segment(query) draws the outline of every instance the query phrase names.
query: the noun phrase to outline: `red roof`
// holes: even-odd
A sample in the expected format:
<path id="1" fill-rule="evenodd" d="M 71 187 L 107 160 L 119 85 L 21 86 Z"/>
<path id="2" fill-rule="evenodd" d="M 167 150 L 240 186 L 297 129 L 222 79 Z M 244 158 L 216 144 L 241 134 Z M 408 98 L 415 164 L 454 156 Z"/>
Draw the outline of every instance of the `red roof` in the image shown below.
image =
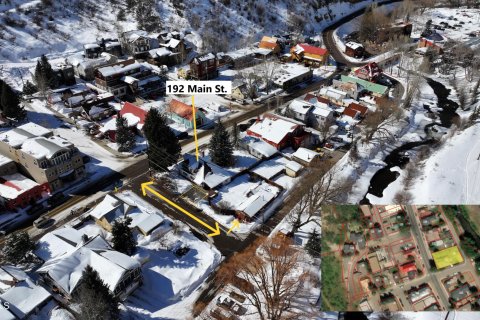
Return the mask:
<path id="1" fill-rule="evenodd" d="M 181 117 L 191 121 L 193 120 L 193 114 L 192 107 L 178 100 L 174 99 L 172 99 L 169 104 L 169 111 L 174 113 Z M 195 108 L 196 113 L 197 112 L 198 108 Z"/>
<path id="2" fill-rule="evenodd" d="M 401 273 L 406 274 L 409 272 L 414 271 L 416 272 L 417 270 L 415 263 L 416 262 L 411 262 L 404 264 L 400 266 L 400 269 Z"/>
<path id="3" fill-rule="evenodd" d="M 130 113 L 136 116 L 140 119 L 140 124 L 144 124 L 147 112 L 139 107 L 131 103 L 127 102 L 126 101 L 123 107 L 120 112 L 120 116 L 124 116 L 126 113 Z"/>
<path id="4" fill-rule="evenodd" d="M 356 110 L 352 108 L 348 107 L 344 109 L 343 114 L 344 115 L 348 116 L 352 118 L 355 118 L 359 112 L 359 111 Z"/>
<path id="5" fill-rule="evenodd" d="M 301 43 L 303 44 L 298 44 L 304 51 L 306 53 L 318 55 L 320 55 L 322 56 L 327 54 L 328 52 L 326 49 L 317 47 L 310 45 L 309 45 L 305 43 Z"/>
<path id="6" fill-rule="evenodd" d="M 304 100 L 308 102 L 309 102 L 313 99 L 316 99 L 318 102 L 328 104 L 331 102 L 329 100 L 323 97 L 313 95 L 313 94 L 308 93 L 305 97 Z"/>
<path id="7" fill-rule="evenodd" d="M 352 109 L 357 111 L 363 116 L 367 113 L 368 109 L 368 108 L 364 106 L 357 103 L 351 103 L 348 107 Z"/>

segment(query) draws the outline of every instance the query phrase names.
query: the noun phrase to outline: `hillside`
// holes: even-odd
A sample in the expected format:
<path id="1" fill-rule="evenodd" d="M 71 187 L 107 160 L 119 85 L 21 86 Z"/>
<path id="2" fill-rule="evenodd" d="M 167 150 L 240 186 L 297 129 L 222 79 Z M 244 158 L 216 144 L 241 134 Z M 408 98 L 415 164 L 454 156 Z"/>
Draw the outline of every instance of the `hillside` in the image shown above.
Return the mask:
<path id="1" fill-rule="evenodd" d="M 256 41 L 264 34 L 273 34 L 295 29 L 302 29 L 307 34 L 315 35 L 327 25 L 347 14 L 376 0 L 364 0 L 352 5 L 348 0 L 309 0 L 305 1 L 285 0 L 268 1 L 264 0 L 183 0 L 179 1 L 169 0 L 162 1 L 148 0 L 135 1 L 129 0 L 91 0 L 79 1 L 57 0 L 0 0 L 0 62 L 19 62 L 35 58 L 42 54 L 46 54 L 53 58 L 79 51 L 84 43 L 91 42 L 100 37 L 116 37 L 117 31 L 137 29 L 137 15 L 142 24 L 153 16 L 157 20 L 152 20 L 150 26 L 152 32 L 164 29 L 174 29 L 193 32 L 187 38 L 201 51 L 213 50 L 223 51 Z"/>

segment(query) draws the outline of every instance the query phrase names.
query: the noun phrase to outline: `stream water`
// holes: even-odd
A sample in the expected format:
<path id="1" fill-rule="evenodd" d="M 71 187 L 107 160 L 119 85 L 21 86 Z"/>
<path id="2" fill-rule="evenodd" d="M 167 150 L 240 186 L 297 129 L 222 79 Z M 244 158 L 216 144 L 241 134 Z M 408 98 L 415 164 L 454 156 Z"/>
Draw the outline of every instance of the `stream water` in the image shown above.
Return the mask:
<path id="1" fill-rule="evenodd" d="M 406 152 L 419 146 L 433 143 L 434 139 L 428 139 L 406 143 L 395 149 L 388 155 L 384 159 L 386 166 L 376 172 L 370 181 L 370 184 L 367 192 L 364 197 L 360 202 L 360 204 L 371 204 L 366 195 L 371 194 L 377 197 L 383 197 L 384 190 L 393 182 L 397 179 L 400 173 L 396 171 L 391 171 L 391 168 L 395 167 L 399 167 L 403 169 L 410 160 L 406 153 Z M 450 91 L 442 84 L 429 78 L 426 78 L 427 83 L 433 90 L 437 98 L 437 106 L 440 110 L 437 115 L 441 123 L 433 123 L 429 124 L 424 128 L 427 132 L 427 128 L 436 124 L 446 128 L 449 128 L 458 116 L 456 109 L 458 108 L 458 104 L 448 98 Z M 430 107 L 426 106 L 426 110 L 430 111 Z"/>

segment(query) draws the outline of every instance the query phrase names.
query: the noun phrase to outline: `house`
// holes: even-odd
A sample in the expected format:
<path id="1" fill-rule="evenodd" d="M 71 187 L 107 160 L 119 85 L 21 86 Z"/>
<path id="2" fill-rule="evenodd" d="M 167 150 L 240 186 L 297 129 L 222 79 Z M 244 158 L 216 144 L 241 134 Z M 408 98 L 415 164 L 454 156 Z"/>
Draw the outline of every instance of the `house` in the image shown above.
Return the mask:
<path id="1" fill-rule="evenodd" d="M 26 319 L 35 318 L 35 315 L 46 305 L 53 300 L 52 295 L 44 288 L 36 283 L 22 270 L 14 266 L 8 265 L 0 266 L 0 299 L 1 303 L 0 312 L 0 318 L 5 320 L 16 319 Z"/>
<path id="2" fill-rule="evenodd" d="M 91 59 L 80 57 L 76 55 L 71 56 L 66 59 L 66 63 L 70 64 L 74 69 L 75 74 L 82 79 L 89 81 L 94 80 L 95 76 L 94 74 L 95 70 L 101 67 L 116 63 L 118 62 L 118 58 L 110 54 L 103 52 L 105 53 L 101 53 L 99 57 Z"/>
<path id="3" fill-rule="evenodd" d="M 73 66 L 64 63 L 60 63 L 52 66 L 52 69 L 54 74 L 56 78 L 56 84 L 59 86 L 65 85 L 66 86 L 71 86 L 76 84 L 75 74 Z"/>
<path id="4" fill-rule="evenodd" d="M 432 50 L 438 54 L 443 54 L 443 52 L 445 41 L 443 37 L 437 33 L 435 33 L 431 35 L 433 36 L 427 37 L 421 37 L 418 42 L 418 48 L 427 48 L 430 50 Z"/>
<path id="5" fill-rule="evenodd" d="M 411 280 L 412 280 L 416 277 L 418 273 L 415 261 L 413 261 L 402 264 L 399 269 L 401 277 L 407 277 Z"/>
<path id="6" fill-rule="evenodd" d="M 316 104 L 325 105 L 328 107 L 332 107 L 329 100 L 319 95 L 315 95 L 313 94 L 309 93 L 305 95 L 304 100 L 311 103 L 311 104 L 316 105 Z"/>
<path id="7" fill-rule="evenodd" d="M 336 89 L 332 87 L 324 87 L 320 89 L 319 93 L 323 98 L 328 99 L 329 103 L 334 105 L 341 106 L 345 106 L 345 99 L 349 98 L 349 94 L 346 92 Z"/>
<path id="8" fill-rule="evenodd" d="M 102 38 L 99 42 L 99 44 L 102 49 L 102 51 L 114 56 L 119 57 L 121 57 L 123 54 L 121 43 L 116 39 L 108 39 Z"/>
<path id="9" fill-rule="evenodd" d="M 342 251 L 343 255 L 346 256 L 354 255 L 355 253 L 355 245 L 351 243 L 344 243 Z M 368 286 L 367 287 L 368 289 Z"/>
<path id="10" fill-rule="evenodd" d="M 41 185 L 19 173 L 15 173 L 13 174 L 0 176 L 0 206 L 4 207 L 11 210 L 33 204 L 42 198 L 42 193 L 48 193 L 50 190 L 47 182 Z"/>
<path id="11" fill-rule="evenodd" d="M 167 110 L 167 116 L 175 122 L 183 125 L 187 128 L 194 128 L 193 117 L 193 112 L 192 107 L 176 99 L 172 99 L 169 103 Z M 202 111 L 195 107 L 196 126 L 199 127 L 203 125 L 207 122 L 207 119 Z"/>
<path id="12" fill-rule="evenodd" d="M 313 70 L 310 68 L 291 63 L 289 64 L 284 64 L 280 65 L 278 72 L 274 75 L 273 83 L 283 90 L 287 90 L 301 83 L 310 81 L 313 77 Z"/>
<path id="13" fill-rule="evenodd" d="M 217 56 L 212 53 L 208 53 L 194 58 L 190 61 L 189 65 L 190 71 L 188 75 L 190 78 L 198 80 L 204 80 L 213 79 L 218 77 L 218 63 Z"/>
<path id="14" fill-rule="evenodd" d="M 254 50 L 250 48 L 244 48 L 233 51 L 231 51 L 224 54 L 225 58 L 226 64 L 230 65 L 233 69 L 238 69 L 243 68 L 254 65 L 255 63 L 255 50 Z M 257 61 L 260 62 L 260 60 Z"/>
<path id="15" fill-rule="evenodd" d="M 343 99 L 350 98 L 356 100 L 358 100 L 363 89 L 361 86 L 356 83 L 352 82 L 344 82 L 340 80 L 334 79 L 333 79 L 331 87 L 335 89 L 346 93 L 348 95 Z"/>
<path id="16" fill-rule="evenodd" d="M 182 62 L 186 59 L 188 53 L 191 52 L 192 48 L 187 45 L 185 41 L 186 40 L 174 38 L 172 37 L 166 42 L 160 44 L 160 48 L 161 47 L 168 49 L 172 54 L 171 53 L 172 60 L 171 60 L 174 64 L 178 64 Z"/>
<path id="17" fill-rule="evenodd" d="M 300 43 L 302 44 L 298 44 L 290 49 L 290 53 L 294 59 L 299 62 L 303 62 L 308 65 L 315 67 L 318 67 L 322 65 L 326 65 L 328 61 L 329 54 L 327 50 L 323 48 L 316 47 L 305 43 Z"/>
<path id="18" fill-rule="evenodd" d="M 161 94 L 165 92 L 165 83 L 157 74 L 153 73 L 151 66 L 135 62 L 135 60 L 131 59 L 100 68 L 95 71 L 95 85 L 99 88 L 113 94 L 117 97 L 122 97 L 129 95 L 144 97 L 153 97 Z"/>
<path id="19" fill-rule="evenodd" d="M 380 266 L 379 259 L 376 253 L 377 252 L 375 252 L 368 254 L 367 258 L 371 271 L 372 275 L 373 274 L 379 273 L 382 270 Z"/>
<path id="20" fill-rule="evenodd" d="M 183 154 L 183 161 L 179 164 L 180 172 L 181 174 L 198 185 L 207 190 L 212 190 L 230 183 L 234 175 L 235 174 L 211 162 L 205 160 L 201 158 L 197 161 L 195 156 L 188 154 Z"/>
<path id="21" fill-rule="evenodd" d="M 147 60 L 148 63 L 158 66 L 166 65 L 168 67 L 175 65 L 178 63 L 178 59 L 177 55 L 172 52 L 167 48 L 163 47 L 158 48 L 152 49 L 148 51 Z"/>
<path id="22" fill-rule="evenodd" d="M 299 162 L 293 161 L 288 161 L 285 165 L 285 173 L 290 177 L 298 177 L 300 173 L 303 169 L 303 166 L 298 163 Z"/>
<path id="23" fill-rule="evenodd" d="M 361 250 L 365 249 L 366 243 L 365 238 L 362 232 L 350 232 L 349 235 L 350 242 L 351 240 L 359 250 Z"/>
<path id="24" fill-rule="evenodd" d="M 32 123 L 27 123 L 15 128 L 5 131 L 0 134 L 0 153 L 16 162 L 22 174 L 32 178 L 40 185 L 47 183 L 50 190 L 57 190 L 66 184 L 83 178 L 85 174 L 85 167 L 83 161 L 83 154 L 77 149 L 73 143 L 59 136 L 54 136 L 52 131 L 36 124 Z"/>
<path id="25" fill-rule="evenodd" d="M 114 222 L 119 219 L 127 217 L 131 218 L 130 228 L 136 228 L 141 233 L 146 236 L 165 222 L 162 216 L 155 213 L 146 212 L 137 206 L 134 202 L 124 199 L 121 195 L 117 196 L 107 194 L 102 201 L 98 204 L 89 212 L 89 216 L 94 219 L 97 224 L 107 231 L 111 232 Z"/>
<path id="26" fill-rule="evenodd" d="M 418 287 L 413 287 L 408 293 L 408 298 L 412 304 L 413 304 L 423 299 L 432 294 L 432 290 L 428 284 L 423 284 Z"/>
<path id="27" fill-rule="evenodd" d="M 302 147 L 299 147 L 292 155 L 292 159 L 301 164 L 308 167 L 308 166 L 312 166 L 317 165 L 320 163 L 321 159 L 321 154 L 318 153 L 312 150 L 307 149 Z"/>
<path id="28" fill-rule="evenodd" d="M 144 131 L 142 131 L 146 116 L 147 112 L 143 109 L 129 102 L 125 102 L 122 108 L 118 114 L 123 117 L 127 120 L 127 125 L 133 133 L 137 135 L 142 136 Z M 103 133 L 113 142 L 117 141 L 116 140 L 116 117 L 113 117 L 107 121 L 100 130 Z"/>
<path id="29" fill-rule="evenodd" d="M 341 81 L 343 82 L 354 83 L 358 84 L 361 88 L 361 90 L 367 91 L 375 97 L 383 97 L 387 95 L 390 89 L 386 86 L 358 78 L 357 77 L 341 75 Z"/>
<path id="30" fill-rule="evenodd" d="M 276 54 L 280 53 L 282 49 L 280 43 L 278 39 L 274 37 L 263 36 L 258 46 L 261 49 L 266 49 L 270 51 L 272 52 L 270 53 Z"/>
<path id="31" fill-rule="evenodd" d="M 371 81 L 375 81 L 375 79 L 381 75 L 383 71 L 378 65 L 376 62 L 371 62 L 359 68 L 358 68 L 354 71 L 354 75 L 359 78 L 364 80 Z"/>
<path id="32" fill-rule="evenodd" d="M 365 51 L 365 49 L 362 44 L 360 44 L 356 42 L 350 41 L 345 44 L 345 54 L 348 56 L 356 58 L 363 58 Z"/>
<path id="33" fill-rule="evenodd" d="M 259 138 L 273 146 L 278 150 L 285 148 L 290 146 L 296 148 L 310 143 L 310 134 L 304 131 L 304 124 L 272 114 L 265 114 L 263 119 L 259 119 L 247 130 L 247 134 Z"/>
<path id="34" fill-rule="evenodd" d="M 255 98 L 257 95 L 258 88 L 256 86 L 252 85 L 250 89 L 252 91 L 250 92 L 249 93 L 249 88 L 247 88 L 247 84 L 245 82 L 238 80 L 234 80 L 232 83 L 232 92 L 230 96 L 234 100 L 242 102 L 246 102 L 247 99 L 251 99 L 251 97 Z"/>
<path id="35" fill-rule="evenodd" d="M 257 137 L 245 135 L 240 138 L 238 142 L 239 146 L 248 151 L 252 155 L 260 159 L 267 159 L 275 155 L 278 151 L 276 148 Z"/>
<path id="36" fill-rule="evenodd" d="M 343 116 L 350 117 L 350 118 L 355 120 L 359 120 L 364 117 L 368 111 L 368 108 L 357 103 L 352 102 L 346 107 L 342 113 Z"/>
<path id="37" fill-rule="evenodd" d="M 69 227 L 64 227 L 43 236 L 38 242 L 35 254 L 45 262 L 37 271 L 46 285 L 53 291 L 70 301 L 81 280 L 84 269 L 88 265 L 98 272 L 100 278 L 108 287 L 111 293 L 121 301 L 125 300 L 128 296 L 132 292 L 142 284 L 142 275 L 140 263 L 136 260 L 122 253 L 113 250 L 105 239 L 98 235 L 90 238 L 79 231 Z"/>
<path id="38" fill-rule="evenodd" d="M 301 121 L 304 123 L 308 123 L 309 119 L 311 116 L 311 112 L 314 107 L 311 103 L 299 99 L 295 99 L 287 107 L 294 119 Z"/>
<path id="39" fill-rule="evenodd" d="M 158 47 L 158 43 L 156 39 L 153 39 L 149 37 L 147 32 L 142 30 L 130 30 L 132 31 L 123 32 L 120 37 L 120 41 L 123 51 L 135 58 L 145 58 L 149 50 L 153 49 Z"/>
<path id="40" fill-rule="evenodd" d="M 459 306 L 463 304 L 462 301 L 469 297 L 473 294 L 470 290 L 470 287 L 468 283 L 464 283 L 455 289 L 450 292 L 450 298 L 453 303 L 455 306 Z"/>
<path id="41" fill-rule="evenodd" d="M 100 55 L 102 51 L 102 49 L 99 44 L 93 43 L 83 44 L 84 52 L 84 56 L 87 58 L 91 59 L 98 58 Z"/>

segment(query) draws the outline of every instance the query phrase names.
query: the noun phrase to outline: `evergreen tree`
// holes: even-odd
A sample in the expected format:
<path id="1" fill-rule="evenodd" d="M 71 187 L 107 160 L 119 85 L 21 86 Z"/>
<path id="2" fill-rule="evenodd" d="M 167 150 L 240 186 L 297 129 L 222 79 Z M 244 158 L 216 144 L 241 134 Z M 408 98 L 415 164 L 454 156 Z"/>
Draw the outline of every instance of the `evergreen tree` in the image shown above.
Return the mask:
<path id="1" fill-rule="evenodd" d="M 181 149 L 178 139 L 173 132 L 167 125 L 165 118 L 157 109 L 153 108 L 147 113 L 143 129 L 148 142 L 148 147 L 147 154 L 150 161 L 150 166 L 154 169 L 160 171 L 166 171 L 168 167 L 176 163 L 180 155 Z"/>
<path id="2" fill-rule="evenodd" d="M 112 234 L 113 238 L 112 240 L 114 249 L 120 252 L 130 255 L 135 251 L 136 245 L 136 241 L 131 230 L 129 226 L 132 220 L 129 216 L 128 218 L 114 220 L 115 221 L 112 227 Z"/>
<path id="3" fill-rule="evenodd" d="M 209 145 L 209 155 L 213 162 L 221 166 L 228 166 L 233 164 L 233 146 L 228 132 L 221 122 L 218 122 L 215 127 Z"/>
<path id="4" fill-rule="evenodd" d="M 27 232 L 23 231 L 13 233 L 7 236 L 3 248 L 1 252 L 2 258 L 9 263 L 16 264 L 23 262 L 28 260 L 29 253 L 35 249 L 35 244 L 30 238 Z"/>
<path id="5" fill-rule="evenodd" d="M 25 118 L 26 113 L 22 106 L 21 108 L 19 95 L 5 82 L 3 82 L 1 91 L 0 102 L 0 107 L 4 116 L 8 118 L 17 120 L 21 120 Z"/>
<path id="6" fill-rule="evenodd" d="M 80 305 L 80 312 L 76 315 L 76 319 L 83 320 L 111 320 L 119 318 L 119 313 L 118 302 L 117 300 L 110 291 L 108 287 L 101 279 L 97 271 L 92 268 L 91 266 L 87 265 L 83 272 L 79 285 L 75 289 L 73 295 L 74 301 Z"/>
<path id="7" fill-rule="evenodd" d="M 45 91 L 49 88 L 54 88 L 58 85 L 57 80 L 52 67 L 48 60 L 48 58 L 43 54 L 40 59 L 36 61 L 37 63 L 34 76 L 37 87 L 40 91 Z"/>
<path id="8" fill-rule="evenodd" d="M 33 83 L 28 80 L 27 81 L 23 87 L 23 94 L 26 95 L 30 95 L 35 93 L 39 90 L 38 89 Z"/>
<path id="9" fill-rule="evenodd" d="M 313 257 L 320 257 L 321 247 L 321 240 L 319 234 L 318 234 L 315 229 L 311 234 L 309 239 L 306 245 L 305 246 L 306 251 Z"/>
<path id="10" fill-rule="evenodd" d="M 118 116 L 116 120 L 116 132 L 115 139 L 118 146 L 120 152 L 123 152 L 132 150 L 136 142 L 135 138 L 135 134 L 129 129 L 127 119 L 122 116 Z"/>

